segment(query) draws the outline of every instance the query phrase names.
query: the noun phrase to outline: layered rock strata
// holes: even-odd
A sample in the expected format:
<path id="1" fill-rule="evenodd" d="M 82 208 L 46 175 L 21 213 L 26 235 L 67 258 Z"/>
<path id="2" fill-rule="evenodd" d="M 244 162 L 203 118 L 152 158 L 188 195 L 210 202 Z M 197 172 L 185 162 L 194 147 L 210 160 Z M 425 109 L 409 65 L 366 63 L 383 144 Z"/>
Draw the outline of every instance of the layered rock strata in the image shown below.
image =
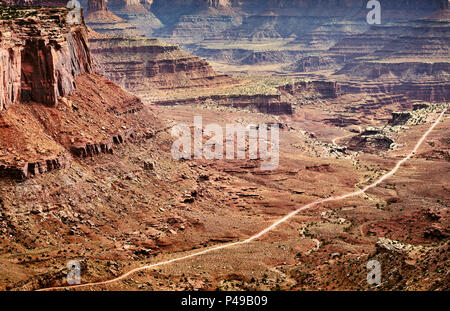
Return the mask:
<path id="1" fill-rule="evenodd" d="M 323 98 L 327 98 L 331 99 L 339 97 L 341 95 L 341 91 L 340 86 L 337 82 L 333 81 L 297 81 L 299 82 L 290 83 L 283 86 L 279 87 L 279 89 L 293 95 L 303 92 L 307 90 L 312 90 L 322 95 Z"/>
<path id="2" fill-rule="evenodd" d="M 151 1 L 123 0 L 109 0 L 108 3 L 108 8 L 116 15 L 131 24 L 137 27 L 141 33 L 145 34 L 147 37 L 151 37 L 153 35 L 153 31 L 163 27 L 162 23 L 149 9 L 152 3 Z"/>
<path id="3" fill-rule="evenodd" d="M 107 9 L 106 0 L 88 0 L 87 9 L 86 13 L 85 18 L 87 25 L 96 31 L 100 33 L 121 36 L 142 36 L 143 34 L 136 26 L 132 25 L 125 20 L 119 17 L 112 12 Z"/>
<path id="4" fill-rule="evenodd" d="M 214 103 L 219 105 L 230 106 L 234 108 L 254 110 L 263 113 L 279 115 L 285 114 L 289 115 L 293 113 L 292 105 L 290 103 L 283 101 L 280 95 L 215 95 L 211 96 L 204 96 L 192 98 L 159 101 L 153 102 L 157 105 L 167 106 L 176 105 L 188 105 L 203 104 L 207 102 L 213 101 Z"/>
<path id="5" fill-rule="evenodd" d="M 425 18 L 406 24 L 400 24 L 383 27 L 378 31 L 374 29 L 364 34 L 344 40 L 330 51 L 342 55 L 347 54 L 346 62 L 343 68 L 336 72 L 337 76 L 342 75 L 345 80 L 353 82 L 344 82 L 342 87 L 344 91 L 355 92 L 376 92 L 381 91 L 391 94 L 403 94 L 411 99 L 435 102 L 444 102 L 449 98 L 450 80 L 450 61 L 449 57 L 450 49 L 450 10 L 442 9 Z M 356 51 L 353 55 L 351 51 Z M 363 46 L 359 46 L 361 42 Z"/>
<path id="6" fill-rule="evenodd" d="M 22 9 L 17 13 L 20 17 L 13 19 L 0 19 L 0 57 L 1 61 L 0 88 L 0 111 L 21 100 L 31 100 L 50 105 L 55 105 L 60 97 L 70 95 L 75 88 L 75 79 L 80 74 L 93 72 L 93 64 L 87 41 L 87 34 L 84 26 L 66 24 L 67 9 L 47 9 L 33 10 Z"/>
<path id="7" fill-rule="evenodd" d="M 71 25 L 66 21 L 67 8 L 13 8 L 14 14 L 21 14 L 10 20 L 3 8 L 0 22 L 1 31 L 0 44 L 0 81 L 1 99 L 0 122 L 0 177 L 4 178 L 23 179 L 69 166 L 73 160 L 72 154 L 78 157 L 95 156 L 101 153 L 110 154 L 116 146 L 137 138 L 145 138 L 157 122 L 151 112 L 145 108 L 138 98 L 125 92 L 112 82 L 94 72 L 93 65 L 87 42 L 87 30 L 84 24 Z"/>
<path id="8" fill-rule="evenodd" d="M 196 87 L 202 87 L 220 84 L 230 80 L 229 76 L 217 74 L 205 60 L 182 51 L 178 46 L 164 43 L 155 39 L 97 36 L 93 35 L 90 40 L 91 50 L 100 72 L 118 84 L 135 93 L 144 96 L 152 89 L 166 89 Z"/>
<path id="9" fill-rule="evenodd" d="M 375 94 L 382 93 L 390 95 L 403 95 L 409 99 L 430 102 L 443 102 L 447 101 L 450 95 L 450 82 L 444 82 L 434 81 L 426 82 L 370 82 L 352 81 L 350 82 L 339 82 L 342 92 L 346 94 L 359 94 L 363 93 L 370 94 Z"/>

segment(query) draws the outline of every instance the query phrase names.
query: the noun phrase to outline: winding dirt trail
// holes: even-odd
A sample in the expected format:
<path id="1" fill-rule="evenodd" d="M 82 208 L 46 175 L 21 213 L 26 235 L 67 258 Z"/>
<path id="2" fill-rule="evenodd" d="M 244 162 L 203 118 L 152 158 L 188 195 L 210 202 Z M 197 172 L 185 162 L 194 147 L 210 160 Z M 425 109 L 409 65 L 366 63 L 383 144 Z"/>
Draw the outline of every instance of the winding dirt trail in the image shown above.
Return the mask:
<path id="1" fill-rule="evenodd" d="M 337 137 L 332 140 L 332 144 L 335 145 L 337 145 L 337 141 L 348 137 L 356 135 L 353 133 L 351 133 L 346 135 L 338 137 Z"/>
<path id="2" fill-rule="evenodd" d="M 262 236 L 293 217 L 300 212 L 322 203 L 340 200 L 365 193 L 368 190 L 378 185 L 396 173 L 400 166 L 412 157 L 430 133 L 440 121 L 446 112 L 446 108 L 438 117 L 418 141 L 415 146 L 409 154 L 399 161 L 396 164 L 393 169 L 388 172 L 373 183 L 359 190 L 343 195 L 330 197 L 325 199 L 320 199 L 307 204 L 300 207 L 278 220 L 268 227 L 245 240 L 235 242 L 211 247 L 195 253 L 172 259 L 156 263 L 135 268 L 125 273 L 118 277 L 109 280 L 75 285 L 38 289 L 38 291 L 46 291 L 64 289 L 74 289 L 86 287 L 91 287 L 99 285 L 106 285 L 126 279 L 131 275 L 137 272 L 184 260 L 222 249 L 229 248 L 234 246 L 246 244 L 258 239 Z"/>

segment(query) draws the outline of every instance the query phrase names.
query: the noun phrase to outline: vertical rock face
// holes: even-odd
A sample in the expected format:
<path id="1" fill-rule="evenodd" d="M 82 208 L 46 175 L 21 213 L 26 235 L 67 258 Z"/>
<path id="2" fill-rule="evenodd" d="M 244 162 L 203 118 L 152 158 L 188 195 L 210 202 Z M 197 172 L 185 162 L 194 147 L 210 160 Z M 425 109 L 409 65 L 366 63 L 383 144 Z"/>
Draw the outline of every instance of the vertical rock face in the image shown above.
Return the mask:
<path id="1" fill-rule="evenodd" d="M 1 43 L 0 44 L 0 111 L 7 108 L 19 98 L 20 94 L 20 76 L 20 52 L 18 48 L 14 47 L 2 48 Z M 0 33 L 0 42 L 2 41 L 2 37 L 3 33 Z"/>
<path id="2" fill-rule="evenodd" d="M 5 109 L 19 100 L 31 100 L 48 105 L 56 105 L 58 97 L 70 95 L 76 87 L 74 80 L 80 74 L 93 72 L 93 63 L 87 43 L 87 35 L 84 25 L 70 25 L 66 23 L 67 9 L 35 9 L 33 14 L 38 16 L 52 13 L 52 18 L 40 19 L 27 15 L 30 10 L 24 10 L 20 13 L 25 16 L 10 20 L 0 20 L 1 35 L 0 40 L 0 110 Z"/>
<path id="3" fill-rule="evenodd" d="M 89 52 L 87 49 L 86 38 L 81 29 L 73 29 L 60 44 L 48 41 L 44 38 L 32 39 L 26 41 L 21 55 L 22 71 L 21 75 L 22 97 L 23 100 L 32 100 L 50 105 L 56 104 L 58 97 L 69 95 L 76 87 L 74 80 L 80 74 L 92 71 L 92 63 Z"/>
<path id="4" fill-rule="evenodd" d="M 105 11 L 107 10 L 107 1 L 105 0 L 89 0 L 88 3 L 88 12 Z"/>

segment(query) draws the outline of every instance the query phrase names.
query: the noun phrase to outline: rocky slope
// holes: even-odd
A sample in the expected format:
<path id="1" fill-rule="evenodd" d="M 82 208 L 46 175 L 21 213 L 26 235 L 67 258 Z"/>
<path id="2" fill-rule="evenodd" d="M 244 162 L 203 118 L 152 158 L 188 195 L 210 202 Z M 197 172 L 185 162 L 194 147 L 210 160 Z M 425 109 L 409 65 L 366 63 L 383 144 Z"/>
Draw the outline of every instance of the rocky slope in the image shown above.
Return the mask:
<path id="1" fill-rule="evenodd" d="M 93 63 L 87 41 L 87 31 L 84 25 L 68 25 L 65 18 L 68 10 L 63 8 L 45 9 L 20 9 L 20 17 L 13 19 L 0 19 L 1 32 L 0 51 L 2 57 L 1 76 L 1 139 L 2 153 L 0 157 L 0 176 L 21 179 L 68 166 L 72 160 L 72 155 L 83 156 L 112 152 L 113 146 L 124 142 L 145 132 L 149 125 L 142 122 L 135 124 L 131 115 L 144 107 L 139 99 L 125 92 L 108 80 L 94 73 Z M 3 9 L 3 15 L 9 9 Z"/>

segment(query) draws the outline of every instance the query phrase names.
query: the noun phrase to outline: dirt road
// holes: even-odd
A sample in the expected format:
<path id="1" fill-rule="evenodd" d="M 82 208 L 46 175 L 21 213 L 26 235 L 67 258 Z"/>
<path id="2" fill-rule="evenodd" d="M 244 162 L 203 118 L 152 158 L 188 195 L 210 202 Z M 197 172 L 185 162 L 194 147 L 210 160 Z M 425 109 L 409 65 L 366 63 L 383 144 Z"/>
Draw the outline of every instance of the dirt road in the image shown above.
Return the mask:
<path id="1" fill-rule="evenodd" d="M 344 195 L 329 197 L 329 198 L 317 200 L 300 207 L 278 220 L 268 227 L 244 240 L 226 244 L 222 244 L 218 246 L 214 246 L 195 253 L 164 261 L 132 269 L 120 276 L 109 280 L 103 281 L 69 286 L 55 287 L 40 289 L 38 291 L 45 291 L 63 289 L 74 289 L 86 287 L 93 287 L 99 285 L 105 285 L 122 280 L 137 272 L 184 260 L 222 249 L 229 248 L 249 243 L 259 238 L 265 234 L 271 231 L 278 226 L 293 217 L 300 212 L 315 206 L 326 202 L 335 201 L 362 194 L 368 190 L 378 185 L 396 173 L 402 164 L 414 156 L 418 149 L 430 133 L 440 121 L 447 110 L 444 110 L 418 141 L 412 151 L 406 156 L 396 163 L 393 169 L 388 172 L 373 183 L 361 189 Z"/>

